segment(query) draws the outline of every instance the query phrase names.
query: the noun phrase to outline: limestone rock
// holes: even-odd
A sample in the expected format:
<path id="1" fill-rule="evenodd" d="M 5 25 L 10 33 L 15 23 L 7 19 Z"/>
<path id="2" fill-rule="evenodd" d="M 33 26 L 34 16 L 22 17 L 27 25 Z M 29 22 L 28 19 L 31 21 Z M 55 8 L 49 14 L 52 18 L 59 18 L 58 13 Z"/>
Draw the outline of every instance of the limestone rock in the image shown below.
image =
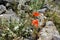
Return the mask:
<path id="1" fill-rule="evenodd" d="M 41 13 L 46 13 L 44 12 L 48 9 L 46 8 L 42 8 L 44 9 L 36 10 Z"/>
<path id="2" fill-rule="evenodd" d="M 54 35 L 52 40 L 60 40 L 60 35 Z"/>
<path id="3" fill-rule="evenodd" d="M 6 7 L 2 5 L 0 5 L 0 14 L 5 11 L 6 11 Z"/>
<path id="4" fill-rule="evenodd" d="M 47 20 L 46 25 L 41 31 L 40 34 L 40 38 L 38 39 L 47 40 L 52 40 L 54 34 L 55 35 L 59 35 L 59 33 L 56 28 L 53 22 L 52 21 L 48 21 Z"/>
<path id="5" fill-rule="evenodd" d="M 58 5 L 60 5 L 60 0 L 54 0 L 54 2 Z"/>
<path id="6" fill-rule="evenodd" d="M 19 21 L 19 17 L 17 17 L 15 12 L 12 11 L 12 9 L 8 10 L 7 9 L 5 13 L 0 15 L 0 18 L 4 18 L 8 20 L 11 19 L 9 18 L 15 19 Z"/>
<path id="7" fill-rule="evenodd" d="M 4 0 L 2 1 L 7 1 L 12 3 L 12 2 L 16 1 L 14 2 L 19 2 L 19 0 Z"/>

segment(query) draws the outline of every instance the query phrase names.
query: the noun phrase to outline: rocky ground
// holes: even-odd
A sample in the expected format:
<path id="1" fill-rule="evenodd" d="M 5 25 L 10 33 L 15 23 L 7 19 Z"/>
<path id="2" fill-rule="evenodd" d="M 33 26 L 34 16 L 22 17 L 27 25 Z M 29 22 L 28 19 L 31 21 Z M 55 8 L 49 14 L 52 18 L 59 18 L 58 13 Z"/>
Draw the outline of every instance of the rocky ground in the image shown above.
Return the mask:
<path id="1" fill-rule="evenodd" d="M 55 22 L 54 19 L 50 19 L 55 17 L 55 13 L 53 17 L 52 15 L 49 19 L 50 14 L 49 16 L 46 16 L 47 12 L 50 12 L 48 13 L 53 14 L 55 12 L 58 14 L 60 14 L 59 4 L 60 4 L 58 1 L 60 1 L 60 0 L 48 0 L 50 1 L 46 0 L 45 0 L 45 4 L 44 2 L 43 4 L 44 1 L 43 2 L 42 1 L 42 0 L 39 1 L 39 2 L 37 1 L 36 0 L 36 4 L 34 4 L 34 0 L 0 0 L 0 40 L 60 40 L 60 35 L 58 31 L 54 22 Z M 38 29 L 34 28 L 35 27 L 31 25 L 31 20 L 35 19 L 33 20 L 38 19 L 39 22 Z M 36 11 L 40 13 L 40 16 L 36 17 L 33 17 L 32 11 L 33 12 L 35 12 Z M 38 6 L 36 5 L 40 3 L 40 5 L 41 6 Z M 42 5 L 40 2 L 41 1 L 42 3 Z M 56 15 L 59 17 L 60 17 L 60 16 Z M 34 5 L 32 5 L 33 3 Z M 53 2 L 55 3 L 52 3 Z M 34 8 L 35 7 L 37 8 Z M 39 8 L 40 7 L 40 10 Z M 27 27 L 28 26 L 30 27 Z"/>

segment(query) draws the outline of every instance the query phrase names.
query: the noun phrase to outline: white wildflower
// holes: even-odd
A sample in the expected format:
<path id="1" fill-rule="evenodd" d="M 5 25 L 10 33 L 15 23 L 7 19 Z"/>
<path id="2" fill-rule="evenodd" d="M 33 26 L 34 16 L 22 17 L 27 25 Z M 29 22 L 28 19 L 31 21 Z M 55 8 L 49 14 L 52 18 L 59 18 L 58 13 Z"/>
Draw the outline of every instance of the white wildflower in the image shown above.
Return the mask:
<path id="1" fill-rule="evenodd" d="M 13 28 L 15 29 L 13 30 L 17 30 L 19 27 L 20 26 L 17 26 Z"/>

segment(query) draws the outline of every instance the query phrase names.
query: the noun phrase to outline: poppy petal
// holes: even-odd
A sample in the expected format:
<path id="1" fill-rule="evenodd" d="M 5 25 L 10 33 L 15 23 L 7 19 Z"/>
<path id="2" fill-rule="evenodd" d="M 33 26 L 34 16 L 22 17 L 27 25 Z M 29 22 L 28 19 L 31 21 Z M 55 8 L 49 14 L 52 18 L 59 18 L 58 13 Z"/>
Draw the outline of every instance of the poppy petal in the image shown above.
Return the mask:
<path id="1" fill-rule="evenodd" d="M 32 25 L 34 25 L 37 29 L 38 25 L 38 20 L 36 19 L 37 20 L 32 20 Z"/>
<path id="2" fill-rule="evenodd" d="M 38 12 L 33 12 L 33 16 L 37 17 L 38 16 L 41 14 Z"/>

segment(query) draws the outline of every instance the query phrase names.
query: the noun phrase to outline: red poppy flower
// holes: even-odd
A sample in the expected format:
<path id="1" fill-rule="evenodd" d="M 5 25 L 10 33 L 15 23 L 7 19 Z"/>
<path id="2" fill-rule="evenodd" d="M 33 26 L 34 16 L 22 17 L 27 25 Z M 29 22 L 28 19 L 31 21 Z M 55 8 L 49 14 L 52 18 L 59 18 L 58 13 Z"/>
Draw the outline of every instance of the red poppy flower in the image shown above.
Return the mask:
<path id="1" fill-rule="evenodd" d="M 37 29 L 38 27 L 38 20 L 36 19 L 37 20 L 32 20 L 32 25 L 34 25 Z"/>
<path id="2" fill-rule="evenodd" d="M 33 16 L 37 17 L 38 16 L 41 14 L 38 12 L 33 12 Z"/>

